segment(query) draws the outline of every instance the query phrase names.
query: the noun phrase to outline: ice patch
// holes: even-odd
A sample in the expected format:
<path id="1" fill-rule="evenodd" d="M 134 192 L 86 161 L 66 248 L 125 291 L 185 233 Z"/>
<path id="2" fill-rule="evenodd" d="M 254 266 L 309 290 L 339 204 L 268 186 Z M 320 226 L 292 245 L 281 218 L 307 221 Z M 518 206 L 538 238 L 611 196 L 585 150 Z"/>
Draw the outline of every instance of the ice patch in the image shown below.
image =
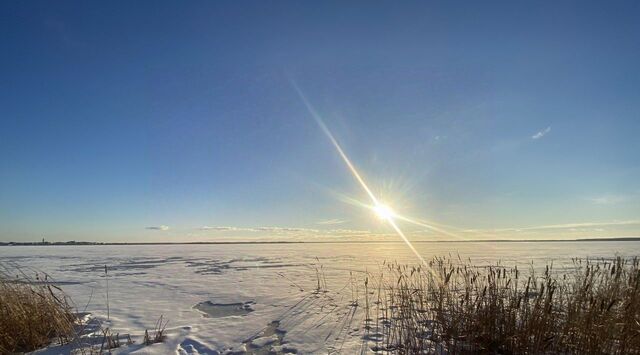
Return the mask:
<path id="1" fill-rule="evenodd" d="M 210 301 L 204 301 L 196 304 L 193 308 L 198 310 L 203 313 L 203 317 L 214 318 L 219 318 L 233 316 L 241 316 L 249 313 L 253 311 L 253 301 L 242 303 L 230 303 L 226 304 L 220 303 L 214 303 Z"/>

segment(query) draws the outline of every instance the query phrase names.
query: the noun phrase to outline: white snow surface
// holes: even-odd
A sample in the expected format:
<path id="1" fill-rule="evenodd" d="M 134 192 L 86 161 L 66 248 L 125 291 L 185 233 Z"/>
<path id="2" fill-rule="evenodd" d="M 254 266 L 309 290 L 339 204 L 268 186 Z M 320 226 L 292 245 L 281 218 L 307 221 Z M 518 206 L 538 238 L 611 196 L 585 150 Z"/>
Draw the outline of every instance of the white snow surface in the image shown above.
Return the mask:
<path id="1" fill-rule="evenodd" d="M 113 354 L 346 354 L 371 353 L 377 337 L 365 333 L 363 309 L 351 305 L 350 277 L 364 278 L 365 271 L 376 272 L 385 260 L 417 265 L 416 258 L 405 244 L 399 243 L 329 243 L 325 244 L 262 244 L 63 246 L 0 247 L 0 261 L 47 273 L 70 296 L 79 312 L 87 312 L 94 325 L 102 325 L 121 335 L 122 347 L 112 350 Z M 640 242 L 495 243 L 480 242 L 476 243 L 415 243 L 417 250 L 425 257 L 451 255 L 470 259 L 477 264 L 493 264 L 500 259 L 504 265 L 542 265 L 553 259 L 556 269 L 570 264 L 570 257 L 610 257 L 614 255 L 631 256 L 640 255 Z M 161 314 L 168 322 L 165 341 L 148 346 L 141 345 L 145 329 L 152 329 Z M 40 354 L 69 354 L 72 347 L 54 345 L 36 352 Z M 321 282 L 327 289 L 317 293 L 318 269 L 323 276 Z M 107 280 L 104 276 L 105 264 L 108 270 L 109 319 L 107 319 Z M 123 335 L 129 333 L 135 344 L 126 346 Z M 198 304 L 206 304 L 209 314 L 193 307 Z"/>

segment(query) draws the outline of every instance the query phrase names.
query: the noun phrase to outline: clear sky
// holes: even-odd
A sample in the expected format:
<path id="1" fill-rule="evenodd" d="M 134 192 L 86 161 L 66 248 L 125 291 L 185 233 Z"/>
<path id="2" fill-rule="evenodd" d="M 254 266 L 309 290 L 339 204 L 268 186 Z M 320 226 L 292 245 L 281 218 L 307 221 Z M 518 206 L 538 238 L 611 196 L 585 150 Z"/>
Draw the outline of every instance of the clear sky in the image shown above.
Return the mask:
<path id="1" fill-rule="evenodd" d="M 372 213 L 352 201 L 370 202 L 294 88 L 295 83 L 340 144 L 373 192 L 399 214 L 446 225 L 447 234 L 403 221 L 397 223 L 414 239 L 487 238 L 549 238 L 639 236 L 640 228 L 640 2 L 598 1 L 497 2 L 269 1 L 1 1 L 0 12 L 0 241 L 51 240 L 149 241 L 358 238 L 387 238 L 391 230 Z"/>

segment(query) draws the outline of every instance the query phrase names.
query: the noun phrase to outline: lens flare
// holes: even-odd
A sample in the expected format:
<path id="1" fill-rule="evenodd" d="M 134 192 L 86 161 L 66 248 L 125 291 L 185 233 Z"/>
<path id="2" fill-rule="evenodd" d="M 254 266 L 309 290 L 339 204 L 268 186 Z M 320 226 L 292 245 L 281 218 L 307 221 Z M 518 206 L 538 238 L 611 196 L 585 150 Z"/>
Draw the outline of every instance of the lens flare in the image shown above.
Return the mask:
<path id="1" fill-rule="evenodd" d="M 395 214 L 391 208 L 386 205 L 382 204 L 379 204 L 373 208 L 375 213 L 380 219 L 388 221 L 395 217 Z"/>
<path id="2" fill-rule="evenodd" d="M 428 272 L 437 278 L 439 277 L 431 269 L 428 264 L 408 239 L 401 229 L 399 228 L 394 219 L 394 214 L 391 209 L 380 203 L 376 197 L 367 185 L 348 157 L 323 121 L 321 116 L 317 113 L 298 86 L 292 81 L 292 85 L 305 105 L 308 111 L 331 142 L 347 166 L 354 177 L 359 183 L 363 189 L 368 195 L 373 203 L 374 209 L 379 216 L 384 217 L 404 242 L 420 261 Z"/>

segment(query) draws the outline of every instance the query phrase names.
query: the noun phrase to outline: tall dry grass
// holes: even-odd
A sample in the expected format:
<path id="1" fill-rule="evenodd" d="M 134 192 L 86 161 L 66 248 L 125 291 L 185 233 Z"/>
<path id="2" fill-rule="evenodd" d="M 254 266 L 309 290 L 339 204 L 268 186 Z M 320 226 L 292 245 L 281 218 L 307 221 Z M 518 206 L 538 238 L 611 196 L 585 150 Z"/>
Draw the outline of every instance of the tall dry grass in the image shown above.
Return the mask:
<path id="1" fill-rule="evenodd" d="M 58 287 L 50 283 L 47 276 L 39 274 L 28 275 L 19 268 L 0 264 L 0 353 L 5 354 L 30 351 L 43 347 L 55 340 L 65 343 L 71 340 L 75 334 L 74 327 L 76 319 L 66 296 Z"/>
<path id="2" fill-rule="evenodd" d="M 612 260 L 589 261 L 575 259 L 572 267 L 557 273 L 550 264 L 538 275 L 532 268 L 522 271 L 516 267 L 475 267 L 468 261 L 449 258 L 435 258 L 428 263 L 428 267 L 411 267 L 388 263 L 377 278 L 377 291 L 373 291 L 373 309 L 366 311 L 375 319 L 368 319 L 366 327 L 376 342 L 374 349 L 383 353 L 413 354 L 434 352 L 445 350 L 451 353 L 547 354 L 640 354 L 640 263 L 638 259 L 626 259 L 618 257 Z"/>

